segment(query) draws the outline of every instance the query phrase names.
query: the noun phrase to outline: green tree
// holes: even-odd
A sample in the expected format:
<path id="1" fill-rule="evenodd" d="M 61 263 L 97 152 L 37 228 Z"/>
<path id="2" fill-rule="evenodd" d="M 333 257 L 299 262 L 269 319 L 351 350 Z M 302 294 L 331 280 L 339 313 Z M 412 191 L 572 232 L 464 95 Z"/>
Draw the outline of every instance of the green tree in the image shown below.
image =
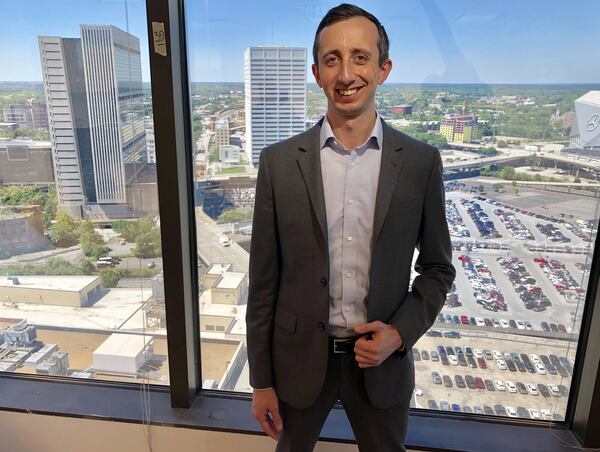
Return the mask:
<path id="1" fill-rule="evenodd" d="M 95 268 L 91 260 L 86 258 L 81 262 L 80 266 L 81 272 L 85 275 L 91 275 L 95 270 Z"/>
<path id="2" fill-rule="evenodd" d="M 106 288 L 112 288 L 116 287 L 120 279 L 124 274 L 123 270 L 115 269 L 105 269 L 100 272 L 101 282 L 102 280 L 102 285 Z"/>
<path id="3" fill-rule="evenodd" d="M 528 165 L 533 169 L 539 166 L 541 162 L 541 158 L 535 153 L 534 153 L 529 156 L 528 156 L 526 160 Z"/>
<path id="4" fill-rule="evenodd" d="M 79 235 L 78 230 L 79 222 L 64 211 L 57 214 L 55 223 L 51 226 L 49 235 L 52 242 L 56 247 L 67 247 L 75 245 L 78 243 Z"/>
<path id="5" fill-rule="evenodd" d="M 505 166 L 499 173 L 499 177 L 503 179 L 511 180 L 515 179 L 515 171 L 514 167 L 510 166 Z"/>
<path id="6" fill-rule="evenodd" d="M 139 258 L 151 258 L 161 256 L 161 247 L 160 232 L 157 227 L 148 232 L 145 232 L 137 236 L 135 240 L 135 246 L 132 251 L 134 255 Z"/>
<path id="7" fill-rule="evenodd" d="M 46 266 L 46 275 L 76 275 L 80 274 L 80 269 L 66 260 L 60 257 L 52 257 L 48 262 Z"/>
<path id="8" fill-rule="evenodd" d="M 220 223 L 239 221 L 252 218 L 252 211 L 246 210 L 242 210 L 230 209 L 222 212 L 217 218 L 217 222 Z"/>
<path id="9" fill-rule="evenodd" d="M 504 140 L 500 140 L 497 142 L 497 146 L 500 148 L 506 148 L 507 146 L 507 142 Z"/>

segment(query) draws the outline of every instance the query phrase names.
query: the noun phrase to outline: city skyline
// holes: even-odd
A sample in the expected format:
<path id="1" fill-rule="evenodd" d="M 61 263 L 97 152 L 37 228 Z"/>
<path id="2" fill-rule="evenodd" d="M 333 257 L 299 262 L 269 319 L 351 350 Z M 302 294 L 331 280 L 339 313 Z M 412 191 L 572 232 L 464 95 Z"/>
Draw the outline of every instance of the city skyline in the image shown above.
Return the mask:
<path id="1" fill-rule="evenodd" d="M 600 83 L 600 59 L 588 57 L 589 43 L 596 41 L 600 34 L 592 20 L 600 11 L 600 3 L 587 0 L 575 8 L 560 2 L 528 2 L 524 4 L 512 0 L 501 4 L 480 4 L 464 1 L 445 3 L 428 0 L 409 0 L 390 13 L 387 1 L 355 2 L 378 16 L 385 25 L 391 40 L 390 56 L 395 64 L 388 83 L 456 83 L 515 84 Z M 188 7 L 189 69 L 192 82 L 243 82 L 243 53 L 246 47 L 265 45 L 283 45 L 311 49 L 314 30 L 325 11 L 339 2 L 279 4 L 271 0 L 263 2 L 260 8 L 234 0 L 216 3 L 190 3 Z M 149 81 L 149 72 L 144 2 L 104 1 L 99 9 L 95 3 L 66 2 L 70 12 L 68 17 L 38 0 L 26 0 L 18 4 L 6 5 L 2 60 L 11 62 L 0 69 L 0 81 L 41 81 L 42 77 L 37 56 L 37 35 L 74 36 L 80 24 L 109 24 L 114 25 L 140 38 L 143 81 Z M 23 7 L 30 12 L 25 20 L 22 15 Z M 307 72 L 313 59 L 308 57 Z"/>

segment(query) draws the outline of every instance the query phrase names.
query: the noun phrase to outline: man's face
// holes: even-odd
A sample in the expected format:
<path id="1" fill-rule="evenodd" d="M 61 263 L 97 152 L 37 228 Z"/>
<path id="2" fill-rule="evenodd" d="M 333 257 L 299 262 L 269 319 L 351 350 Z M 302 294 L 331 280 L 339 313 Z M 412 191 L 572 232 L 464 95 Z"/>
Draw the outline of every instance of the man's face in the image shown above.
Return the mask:
<path id="1" fill-rule="evenodd" d="M 328 101 L 328 116 L 336 116 L 339 120 L 358 118 L 361 114 L 375 110 L 375 93 L 377 85 L 383 83 L 391 71 L 392 63 L 389 59 L 379 66 L 378 35 L 377 26 L 365 17 L 353 17 L 349 19 L 337 22 L 323 29 L 319 36 L 318 66 L 313 64 L 312 71 L 319 86 L 323 89 Z"/>

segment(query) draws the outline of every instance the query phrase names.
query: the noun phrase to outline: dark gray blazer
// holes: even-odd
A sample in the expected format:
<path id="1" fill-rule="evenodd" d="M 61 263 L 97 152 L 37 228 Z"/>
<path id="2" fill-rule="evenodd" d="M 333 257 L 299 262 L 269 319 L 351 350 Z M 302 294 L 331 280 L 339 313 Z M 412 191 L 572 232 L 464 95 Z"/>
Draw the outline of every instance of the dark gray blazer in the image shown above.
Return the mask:
<path id="1" fill-rule="evenodd" d="M 246 319 L 250 383 L 255 388 L 275 387 L 280 399 L 296 408 L 306 408 L 316 400 L 325 379 L 328 357 L 328 337 L 325 330 L 329 313 L 329 265 L 326 213 L 321 171 L 319 141 L 321 121 L 306 132 L 265 148 L 261 154 L 257 183 L 250 257 L 248 302 Z M 455 275 L 451 260 L 451 247 L 446 218 L 441 158 L 437 150 L 394 129 L 383 122 L 383 147 L 374 218 L 370 283 L 367 299 L 368 321 L 379 320 L 397 327 L 407 345 L 405 351 L 394 353 L 379 366 L 364 370 L 366 390 L 373 406 L 387 408 L 410 397 L 414 388 L 414 368 L 411 347 L 431 326 L 442 307 Z M 420 252 L 416 267 L 418 274 L 409 293 L 409 278 L 414 248 L 419 247 Z"/>

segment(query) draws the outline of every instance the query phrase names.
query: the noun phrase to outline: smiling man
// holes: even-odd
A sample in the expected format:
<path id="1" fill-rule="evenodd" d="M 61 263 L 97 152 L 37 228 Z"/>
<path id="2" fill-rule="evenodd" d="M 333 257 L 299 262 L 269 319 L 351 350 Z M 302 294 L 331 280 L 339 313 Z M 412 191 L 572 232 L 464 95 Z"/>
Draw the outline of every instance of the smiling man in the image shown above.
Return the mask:
<path id="1" fill-rule="evenodd" d="M 314 40 L 312 72 L 328 100 L 327 115 L 308 131 L 262 150 L 256 192 L 250 260 L 250 285 L 246 320 L 250 382 L 254 389 L 252 413 L 267 434 L 277 441 L 277 451 L 311 452 L 328 414 L 338 399 L 343 404 L 361 451 L 395 452 L 404 450 L 409 405 L 414 387 L 414 369 L 411 346 L 429 329 L 442 307 L 455 275 L 445 212 L 441 157 L 438 150 L 396 131 L 382 120 L 375 108 L 375 92 L 392 71 L 387 33 L 376 17 L 355 5 L 343 4 L 331 9 L 319 24 Z M 414 248 L 420 250 L 415 269 L 419 273 L 408 290 Z"/>

